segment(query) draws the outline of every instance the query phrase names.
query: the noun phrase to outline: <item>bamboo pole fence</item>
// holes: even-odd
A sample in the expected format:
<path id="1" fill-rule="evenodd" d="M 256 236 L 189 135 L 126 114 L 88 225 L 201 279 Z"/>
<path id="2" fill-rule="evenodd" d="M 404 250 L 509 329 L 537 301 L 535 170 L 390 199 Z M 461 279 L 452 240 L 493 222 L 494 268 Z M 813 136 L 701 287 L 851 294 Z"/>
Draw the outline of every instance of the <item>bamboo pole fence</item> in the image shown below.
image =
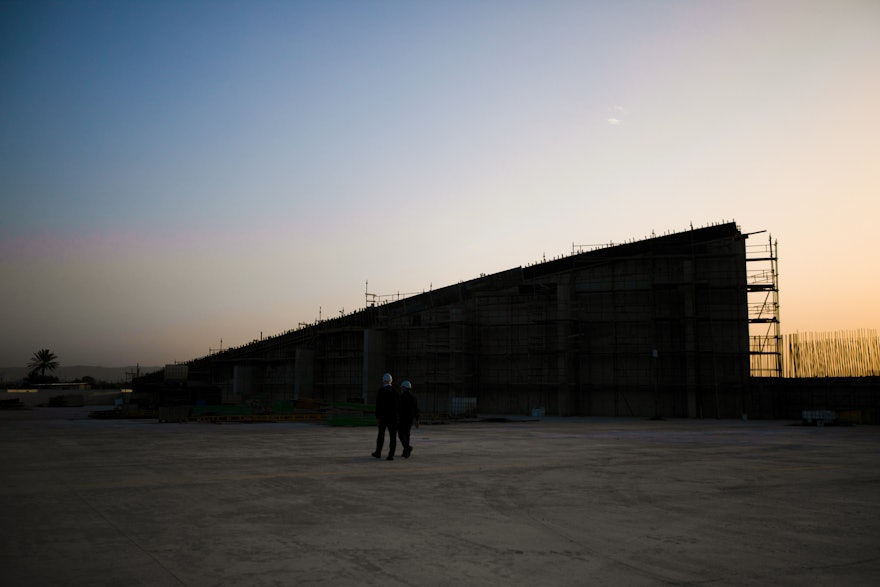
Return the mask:
<path id="1" fill-rule="evenodd" d="M 833 377 L 860 377 L 880 375 L 880 338 L 875 330 L 859 329 L 861 330 L 817 333 L 796 333 L 783 336 L 783 377 L 798 378 Z"/>

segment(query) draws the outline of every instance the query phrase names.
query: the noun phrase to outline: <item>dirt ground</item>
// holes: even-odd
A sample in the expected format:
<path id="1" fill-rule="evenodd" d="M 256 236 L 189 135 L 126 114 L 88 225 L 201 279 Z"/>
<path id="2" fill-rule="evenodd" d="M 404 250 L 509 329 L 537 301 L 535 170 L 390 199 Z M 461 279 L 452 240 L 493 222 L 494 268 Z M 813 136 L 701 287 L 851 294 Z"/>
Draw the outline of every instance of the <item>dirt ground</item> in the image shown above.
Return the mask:
<path id="1" fill-rule="evenodd" d="M 781 421 L 548 418 L 423 426 L 413 432 L 413 457 L 374 460 L 375 428 L 297 423 L 229 424 L 171 424 L 148 420 L 90 420 L 88 407 L 0 411 L 0 495 L 4 510 L 0 523 L 0 582 L 4 585 L 631 585 L 877 585 L 880 571 L 880 426 L 809 427 Z"/>

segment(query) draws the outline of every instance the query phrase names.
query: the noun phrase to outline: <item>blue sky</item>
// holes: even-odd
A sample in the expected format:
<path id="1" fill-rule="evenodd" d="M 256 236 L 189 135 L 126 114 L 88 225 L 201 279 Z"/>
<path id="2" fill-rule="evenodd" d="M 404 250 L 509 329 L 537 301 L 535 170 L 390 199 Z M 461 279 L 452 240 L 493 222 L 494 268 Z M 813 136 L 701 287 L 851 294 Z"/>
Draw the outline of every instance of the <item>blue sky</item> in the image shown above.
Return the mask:
<path id="1" fill-rule="evenodd" d="M 238 344 L 363 307 L 366 281 L 372 293 L 417 292 L 571 252 L 572 245 L 615 242 L 734 220 L 747 232 L 767 230 L 779 241 L 782 332 L 880 329 L 877 219 L 880 206 L 880 3 L 872 1 L 632 1 L 616 2 L 84 2 L 0 2 L 0 273 L 3 277 L 0 365 L 22 365 L 38 348 L 51 348 L 64 364 L 157 365 L 204 355 L 211 348 Z"/>

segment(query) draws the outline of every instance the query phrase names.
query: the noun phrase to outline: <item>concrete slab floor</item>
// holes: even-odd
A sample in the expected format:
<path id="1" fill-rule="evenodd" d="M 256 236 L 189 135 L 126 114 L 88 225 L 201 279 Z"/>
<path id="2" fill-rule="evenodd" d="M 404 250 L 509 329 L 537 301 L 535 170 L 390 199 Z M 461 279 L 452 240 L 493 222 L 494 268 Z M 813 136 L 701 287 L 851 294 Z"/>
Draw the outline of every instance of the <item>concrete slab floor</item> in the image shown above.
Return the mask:
<path id="1" fill-rule="evenodd" d="M 154 420 L 97 420 L 86 417 L 90 408 L 43 408 L 0 412 L 0 500 L 0 585 L 19 585 L 384 585 L 877 585 L 880 576 L 880 427 L 806 427 L 778 421 L 648 420 L 587 418 L 435 425 L 413 430 L 413 456 L 392 461 L 372 459 L 376 429 L 293 423 L 239 424 L 161 424 Z"/>

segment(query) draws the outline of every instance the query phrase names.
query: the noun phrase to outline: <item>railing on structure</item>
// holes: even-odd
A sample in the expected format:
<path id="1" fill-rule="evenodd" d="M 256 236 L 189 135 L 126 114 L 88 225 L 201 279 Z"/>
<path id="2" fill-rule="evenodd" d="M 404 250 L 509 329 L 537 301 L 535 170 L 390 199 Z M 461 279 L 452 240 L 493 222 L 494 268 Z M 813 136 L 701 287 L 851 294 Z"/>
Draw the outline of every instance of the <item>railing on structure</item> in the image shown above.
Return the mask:
<path id="1" fill-rule="evenodd" d="M 369 307 L 386 304 L 397 301 L 424 293 L 428 291 L 403 293 L 399 292 L 391 294 L 377 294 L 369 292 L 369 284 L 367 280 L 365 284 L 365 307 Z"/>

